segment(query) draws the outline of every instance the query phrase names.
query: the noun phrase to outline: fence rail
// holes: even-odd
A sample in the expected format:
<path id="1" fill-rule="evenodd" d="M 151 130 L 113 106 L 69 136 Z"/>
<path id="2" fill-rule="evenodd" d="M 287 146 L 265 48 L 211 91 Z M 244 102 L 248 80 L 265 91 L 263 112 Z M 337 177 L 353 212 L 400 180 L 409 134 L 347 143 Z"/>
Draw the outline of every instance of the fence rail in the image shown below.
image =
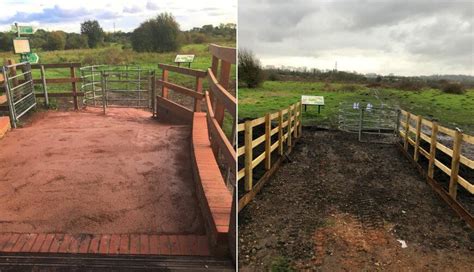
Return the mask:
<path id="1" fill-rule="evenodd" d="M 472 215 L 466 210 L 462 206 L 457 200 L 458 185 L 462 186 L 469 194 L 474 194 L 474 186 L 473 181 L 470 181 L 460 175 L 459 171 L 461 165 L 471 170 L 474 170 L 474 160 L 468 157 L 467 153 L 463 155 L 463 146 L 466 150 L 470 149 L 474 154 L 474 137 L 464 133 L 458 129 L 451 129 L 441 126 L 436 122 L 425 119 L 422 116 L 413 114 L 407 111 L 401 110 L 399 125 L 399 134 L 403 141 L 403 149 L 407 155 L 410 144 L 414 149 L 412 157 L 413 161 L 419 165 L 420 155 L 424 157 L 428 160 L 428 167 L 423 174 L 429 179 L 436 182 L 434 175 L 436 167 L 449 176 L 449 184 L 448 191 L 443 190 L 446 195 L 450 197 L 454 204 L 461 207 L 453 207 L 460 215 L 466 219 L 470 225 L 474 227 L 474 221 Z M 449 157 L 451 162 L 449 166 L 436 158 L 438 150 Z M 422 147 L 422 141 L 426 142 L 429 146 L 429 150 Z M 452 146 L 448 148 L 448 142 L 452 142 Z M 444 133 L 447 137 L 440 135 Z M 444 142 L 440 139 L 446 139 Z"/>
<path id="2" fill-rule="evenodd" d="M 268 113 L 264 116 L 253 120 L 249 120 L 237 126 L 237 131 L 244 134 L 244 145 L 237 148 L 237 157 L 244 156 L 244 167 L 238 171 L 237 176 L 238 182 L 244 178 L 244 189 L 245 193 L 239 200 L 239 211 L 243 209 L 255 196 L 260 190 L 268 179 L 275 171 L 281 162 L 282 156 L 286 153 L 290 153 L 297 139 L 301 136 L 302 130 L 302 105 L 300 101 L 287 108 L 274 113 Z M 253 170 L 262 163 L 264 163 L 265 173 L 254 185 Z M 265 133 L 257 137 L 254 136 L 254 127 L 262 125 L 265 127 Z M 254 149 L 264 144 L 264 151 L 259 154 L 254 154 Z M 277 149 L 279 157 L 273 163 L 272 159 L 272 153 Z M 274 135 L 277 135 L 277 140 L 273 142 L 271 137 L 275 138 Z"/>

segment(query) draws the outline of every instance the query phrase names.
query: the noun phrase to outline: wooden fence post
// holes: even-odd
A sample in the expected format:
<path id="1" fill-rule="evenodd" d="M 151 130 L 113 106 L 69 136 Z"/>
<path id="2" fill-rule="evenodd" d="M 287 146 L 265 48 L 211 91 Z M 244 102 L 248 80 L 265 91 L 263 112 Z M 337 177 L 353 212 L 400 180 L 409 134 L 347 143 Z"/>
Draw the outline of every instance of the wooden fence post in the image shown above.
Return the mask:
<path id="1" fill-rule="evenodd" d="M 457 193 L 457 185 L 459 169 L 460 156 L 462 137 L 462 133 L 460 129 L 456 128 L 454 138 L 453 149 L 452 160 L 451 169 L 451 173 L 449 187 L 449 193 L 453 199 L 456 199 Z"/>
<path id="2" fill-rule="evenodd" d="M 72 85 L 73 99 L 74 105 L 74 109 L 77 110 L 79 109 L 78 104 L 77 87 L 77 83 L 74 81 L 70 84 Z M 75 67 L 71 66 L 70 68 L 70 72 L 71 78 L 73 78 L 75 81 L 76 76 Z"/>
<path id="3" fill-rule="evenodd" d="M 288 111 L 288 115 L 287 132 L 287 141 L 288 149 L 291 150 L 292 139 L 291 138 L 291 129 L 292 123 L 291 118 L 292 120 L 291 106 L 289 106 Z"/>
<path id="4" fill-rule="evenodd" d="M 202 78 L 197 76 L 196 79 L 196 84 L 195 91 L 199 93 L 202 93 Z M 201 110 L 201 100 L 197 98 L 194 98 L 194 111 L 196 112 L 200 112 Z"/>
<path id="5" fill-rule="evenodd" d="M 270 115 L 268 112 L 265 116 L 265 168 L 267 171 L 270 170 L 271 166 L 271 124 Z"/>
<path id="6" fill-rule="evenodd" d="M 294 121 L 293 125 L 294 125 L 293 137 L 296 139 L 298 136 L 298 121 L 299 115 L 298 117 L 297 103 L 295 103 L 294 106 Z"/>
<path id="7" fill-rule="evenodd" d="M 428 177 L 433 178 L 434 174 L 434 169 L 436 157 L 436 153 L 437 137 L 438 127 L 437 123 L 433 122 L 432 123 L 432 128 L 430 146 L 430 153 L 428 171 Z"/>
<path id="8" fill-rule="evenodd" d="M 406 117 L 405 132 L 404 143 L 404 147 L 405 151 L 408 151 L 408 140 L 409 128 L 410 118 L 410 114 L 411 113 L 407 112 Z"/>
<path id="9" fill-rule="evenodd" d="M 282 110 L 279 111 L 278 120 L 278 142 L 279 142 L 278 146 L 279 154 L 282 155 L 283 155 L 283 126 L 282 128 L 283 122 L 283 115 Z"/>
<path id="10" fill-rule="evenodd" d="M 151 101 L 152 105 L 153 117 L 156 117 L 157 113 L 156 112 L 157 105 L 156 95 L 156 76 L 155 71 L 153 71 L 152 76 L 152 80 L 151 84 L 152 94 L 151 94 L 152 96 Z"/>
<path id="11" fill-rule="evenodd" d="M 420 137 L 421 131 L 422 119 L 421 115 L 418 115 L 417 119 L 416 132 L 415 144 L 414 153 L 414 160 L 417 162 L 419 158 L 419 153 Z"/>
<path id="12" fill-rule="evenodd" d="M 252 121 L 246 121 L 245 124 L 245 178 L 245 182 L 244 186 L 246 192 L 252 190 L 253 182 L 253 175 L 252 177 L 253 171 L 252 167 L 253 155 L 253 148 L 252 144 L 253 132 Z"/>
<path id="13" fill-rule="evenodd" d="M 168 70 L 164 69 L 163 68 L 162 75 L 162 81 L 166 82 L 167 80 L 168 82 Z M 168 99 L 168 88 L 163 85 L 162 86 L 162 97 Z"/>
<path id="14" fill-rule="evenodd" d="M 42 83 L 43 93 L 44 93 L 45 105 L 47 108 L 49 105 L 49 101 L 47 89 L 46 79 L 44 65 L 41 65 L 40 67 L 40 71 Z"/>

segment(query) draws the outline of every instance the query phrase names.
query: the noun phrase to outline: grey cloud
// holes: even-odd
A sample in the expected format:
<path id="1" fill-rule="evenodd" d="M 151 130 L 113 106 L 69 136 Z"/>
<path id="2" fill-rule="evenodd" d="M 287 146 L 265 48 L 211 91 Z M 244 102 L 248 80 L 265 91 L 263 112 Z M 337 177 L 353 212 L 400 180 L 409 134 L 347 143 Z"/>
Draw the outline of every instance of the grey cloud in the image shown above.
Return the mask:
<path id="1" fill-rule="evenodd" d="M 334 52 L 348 55 L 358 51 L 361 56 L 369 56 L 374 52 L 396 54 L 401 58 L 434 62 L 440 65 L 455 61 L 468 73 L 472 71 L 474 50 L 474 2 L 458 1 L 400 1 L 394 0 L 376 1 L 268 1 L 240 0 L 239 5 L 239 45 L 250 49 L 263 58 L 292 57 L 313 57 Z"/>
<path id="2" fill-rule="evenodd" d="M 149 1 L 148 1 L 146 5 L 146 8 L 149 10 L 157 10 L 159 9 L 159 5 L 156 3 Z"/>
<path id="3" fill-rule="evenodd" d="M 142 11 L 142 8 L 138 6 L 133 6 L 129 7 L 124 7 L 123 10 L 124 13 L 128 13 L 132 14 L 139 13 Z"/>

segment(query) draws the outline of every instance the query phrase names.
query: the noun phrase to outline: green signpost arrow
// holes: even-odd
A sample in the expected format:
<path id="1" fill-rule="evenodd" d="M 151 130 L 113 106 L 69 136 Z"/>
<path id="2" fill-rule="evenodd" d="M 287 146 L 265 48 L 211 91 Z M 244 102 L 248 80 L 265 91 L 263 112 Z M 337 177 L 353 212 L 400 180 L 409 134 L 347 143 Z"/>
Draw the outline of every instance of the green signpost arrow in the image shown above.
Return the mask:
<path id="1" fill-rule="evenodd" d="M 16 25 L 12 25 L 12 31 L 17 33 L 19 35 L 29 35 L 34 34 L 35 31 L 33 27 L 31 26 L 22 26 L 15 24 Z"/>

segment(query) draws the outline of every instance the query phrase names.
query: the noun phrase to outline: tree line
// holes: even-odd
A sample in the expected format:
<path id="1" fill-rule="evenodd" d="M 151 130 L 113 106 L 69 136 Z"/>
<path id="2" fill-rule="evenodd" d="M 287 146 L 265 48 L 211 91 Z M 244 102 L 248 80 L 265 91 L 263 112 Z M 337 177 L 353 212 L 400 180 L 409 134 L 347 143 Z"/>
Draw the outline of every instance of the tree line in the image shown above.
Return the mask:
<path id="1" fill-rule="evenodd" d="M 200 27 L 196 27 L 187 31 L 181 31 L 179 24 L 175 19 L 173 15 L 169 13 L 162 13 L 157 16 L 140 24 L 140 26 L 131 32 L 105 32 L 97 20 L 89 20 L 81 23 L 81 33 L 68 33 L 64 31 L 47 31 L 39 28 L 34 34 L 29 36 L 30 46 L 33 50 L 41 50 L 45 51 L 78 49 L 102 47 L 112 43 L 121 44 L 123 48 L 131 48 L 138 52 L 160 52 L 177 51 L 183 44 L 200 43 L 205 43 L 217 40 L 236 40 L 236 25 L 231 23 L 225 24 L 220 24 L 219 26 L 207 25 Z M 13 40 L 17 34 L 10 32 L 0 32 L 0 51 L 13 51 Z"/>

